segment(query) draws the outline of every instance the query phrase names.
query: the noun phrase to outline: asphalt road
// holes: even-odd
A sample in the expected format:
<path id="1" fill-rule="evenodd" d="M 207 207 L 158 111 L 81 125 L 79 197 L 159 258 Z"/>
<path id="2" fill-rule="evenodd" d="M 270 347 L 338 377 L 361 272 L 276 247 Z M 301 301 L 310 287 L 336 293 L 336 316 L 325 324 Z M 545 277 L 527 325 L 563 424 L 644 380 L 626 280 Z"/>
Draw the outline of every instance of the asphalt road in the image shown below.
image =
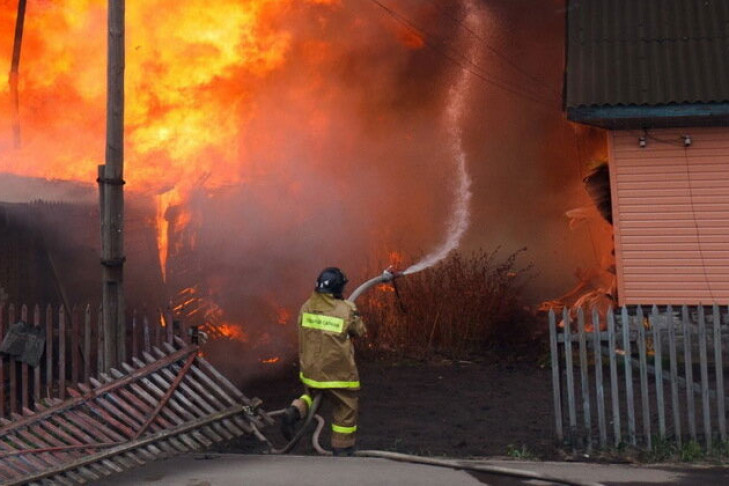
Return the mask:
<path id="1" fill-rule="evenodd" d="M 292 485 L 301 486 L 346 485 L 369 486 L 394 485 L 398 486 L 489 485 L 496 486 L 581 484 L 586 485 L 624 486 L 643 485 L 717 486 L 729 484 L 729 467 L 711 466 L 656 466 L 499 460 L 459 461 L 465 465 L 487 469 L 492 472 L 464 470 L 371 457 L 336 458 L 321 456 L 289 456 L 221 454 L 194 454 L 163 460 L 106 479 L 93 484 L 108 486 L 233 486 L 244 485 L 267 486 Z M 554 478 L 562 481 L 531 479 L 514 475 L 515 472 L 546 478 Z"/>

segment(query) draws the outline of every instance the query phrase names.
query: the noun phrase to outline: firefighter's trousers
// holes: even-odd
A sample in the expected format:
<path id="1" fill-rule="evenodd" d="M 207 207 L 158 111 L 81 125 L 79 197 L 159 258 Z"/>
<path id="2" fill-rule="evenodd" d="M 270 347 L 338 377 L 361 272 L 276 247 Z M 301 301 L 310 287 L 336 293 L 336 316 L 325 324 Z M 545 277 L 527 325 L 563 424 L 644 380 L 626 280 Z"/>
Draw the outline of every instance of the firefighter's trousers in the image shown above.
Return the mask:
<path id="1" fill-rule="evenodd" d="M 332 405 L 332 423 L 331 446 L 335 449 L 354 447 L 356 439 L 358 408 L 358 390 L 338 388 L 317 389 L 306 387 L 302 396 L 292 402 L 293 406 L 297 407 L 302 417 L 306 417 L 315 395 L 322 392 L 324 398 Z"/>

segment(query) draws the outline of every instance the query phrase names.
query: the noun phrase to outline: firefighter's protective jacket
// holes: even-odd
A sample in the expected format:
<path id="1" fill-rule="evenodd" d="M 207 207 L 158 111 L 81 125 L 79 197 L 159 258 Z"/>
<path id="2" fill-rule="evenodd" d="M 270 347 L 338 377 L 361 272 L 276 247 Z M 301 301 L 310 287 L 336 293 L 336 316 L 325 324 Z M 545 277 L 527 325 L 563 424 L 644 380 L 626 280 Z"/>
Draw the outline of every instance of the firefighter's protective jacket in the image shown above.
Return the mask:
<path id="1" fill-rule="evenodd" d="M 300 379 L 307 386 L 313 388 L 338 388 L 359 389 L 360 385 L 358 372 L 354 356 L 354 347 L 350 338 L 363 336 L 367 330 L 353 302 L 337 299 L 333 295 L 314 292 L 301 308 L 298 321 L 299 341 Z"/>

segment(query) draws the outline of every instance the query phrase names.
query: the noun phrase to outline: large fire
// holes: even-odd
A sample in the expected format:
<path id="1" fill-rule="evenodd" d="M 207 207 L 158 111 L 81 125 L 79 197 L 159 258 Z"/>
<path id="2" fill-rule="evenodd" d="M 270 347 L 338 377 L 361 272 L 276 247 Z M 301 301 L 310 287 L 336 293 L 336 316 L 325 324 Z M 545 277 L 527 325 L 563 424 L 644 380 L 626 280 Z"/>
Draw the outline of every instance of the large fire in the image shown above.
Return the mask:
<path id="1" fill-rule="evenodd" d="M 448 215 L 447 191 L 436 197 L 418 180 L 402 177 L 409 168 L 416 168 L 423 177 L 421 161 L 426 156 L 433 180 L 442 181 L 452 152 L 438 149 L 452 141 L 446 138 L 437 98 L 425 98 L 450 84 L 426 58 L 420 61 L 431 70 L 419 97 L 409 82 L 398 80 L 410 55 L 426 48 L 426 33 L 395 20 L 374 4 L 329 0 L 223 0 L 219 2 L 152 0 L 126 4 L 125 117 L 125 191 L 153 200 L 160 270 L 174 310 L 184 317 L 204 320 L 208 328 L 218 326 L 217 335 L 243 341 L 229 323 L 261 320 L 255 311 L 230 311 L 239 304 L 229 293 L 254 293 L 273 304 L 272 322 L 290 323 L 293 296 L 265 296 L 265 288 L 239 286 L 234 261 L 241 262 L 241 274 L 250 275 L 249 257 L 281 260 L 279 255 L 261 255 L 273 247 L 278 253 L 313 252 L 333 258 L 355 254 L 366 259 L 372 240 L 420 249 L 441 238 L 438 220 Z M 0 85 L 0 110 L 7 125 L 0 125 L 0 171 L 18 175 L 93 183 L 105 157 L 107 0 L 30 1 L 26 11 L 18 83 L 20 143 L 12 137 L 9 85 Z M 16 9 L 15 1 L 0 4 L 0 64 L 10 65 Z M 396 179 L 411 203 L 403 207 L 396 192 L 380 195 L 382 179 Z M 440 9 L 415 2 L 409 6 L 411 14 L 433 19 Z M 407 214 L 420 211 L 424 203 L 430 206 L 431 218 L 413 221 Z M 302 276 L 335 262 L 320 260 L 300 268 Z M 349 221 L 368 229 L 353 239 Z M 409 221 L 406 236 L 400 235 L 399 219 Z M 384 157 L 399 163 L 371 164 Z M 291 231 L 301 225 L 315 229 L 302 232 Z M 351 205 L 346 212 L 335 210 L 341 204 Z M 389 255 L 400 262 L 400 252 Z M 328 239 L 329 248 L 317 244 Z"/>
<path id="2" fill-rule="evenodd" d="M 496 13 L 479 2 L 403 0 L 383 2 L 412 24 L 399 21 L 374 3 L 351 0 L 147 0 L 126 3 L 125 195 L 150 201 L 157 237 L 145 250 L 156 251 L 167 292 L 174 308 L 184 316 L 235 327 L 292 322 L 318 271 L 329 265 L 343 266 L 354 286 L 373 262 L 390 261 L 400 269 L 403 258 L 425 253 L 442 241 L 454 198 L 452 124 L 444 116 L 453 87 L 464 73 L 477 82 L 462 94 L 474 108 L 464 120 L 464 154 L 490 190 L 479 192 L 480 218 L 491 221 L 483 231 L 500 236 L 495 220 L 507 211 L 522 211 L 522 196 L 513 204 L 501 204 L 535 190 L 511 186 L 538 178 L 523 176 L 543 150 L 555 150 L 549 130 L 512 137 L 497 130 L 513 126 L 533 131 L 527 120 L 547 120 L 521 111 L 533 105 L 488 83 L 491 74 L 525 92 L 524 78 L 487 51 L 464 57 L 472 45 L 491 44 L 515 33 L 497 30 Z M 97 168 L 105 159 L 107 0 L 40 0 L 28 2 L 18 78 L 20 145 L 14 145 L 10 85 L 0 82 L 0 173 L 95 184 Z M 10 68 L 17 1 L 0 1 L 0 64 Z M 462 22 L 474 4 L 487 32 L 476 31 Z M 535 227 L 540 212 L 534 210 L 527 237 L 551 233 Z M 546 23 L 536 13 L 533 26 L 515 31 L 532 33 Z M 551 176 L 561 192 L 562 176 L 550 167 Z M 525 139 L 540 149 L 522 155 Z M 520 248 L 525 237 L 517 232 L 509 235 Z M 557 66 L 561 63 L 545 63 L 539 50 L 538 66 Z M 495 127 L 498 143 L 485 139 Z M 264 339 L 251 331 L 251 341 Z M 564 31 L 553 22 L 554 33 Z M 548 73 L 561 80 L 561 72 Z"/>

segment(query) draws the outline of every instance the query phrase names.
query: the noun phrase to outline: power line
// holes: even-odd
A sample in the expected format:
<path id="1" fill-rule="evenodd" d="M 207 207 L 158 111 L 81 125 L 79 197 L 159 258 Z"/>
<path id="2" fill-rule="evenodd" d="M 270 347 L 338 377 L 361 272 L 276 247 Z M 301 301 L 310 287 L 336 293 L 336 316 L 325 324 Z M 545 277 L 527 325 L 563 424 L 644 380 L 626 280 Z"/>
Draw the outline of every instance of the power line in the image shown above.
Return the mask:
<path id="1" fill-rule="evenodd" d="M 555 92 L 558 98 L 560 97 L 559 92 L 554 90 L 554 87 L 534 75 L 523 69 L 517 64 L 512 61 L 509 57 L 505 55 L 487 43 L 486 39 L 474 31 L 464 23 L 462 19 L 457 18 L 449 13 L 447 10 L 440 7 L 436 0 L 429 0 L 434 6 L 437 9 L 460 26 L 475 38 L 483 43 L 483 46 L 498 57 L 508 65 L 521 74 L 545 88 L 554 94 Z"/>
<path id="2" fill-rule="evenodd" d="M 442 55 L 476 77 L 503 90 L 522 97 L 551 108 L 555 107 L 547 102 L 536 94 L 530 93 L 512 86 L 506 82 L 485 74 L 480 66 L 462 54 L 456 54 L 464 61 L 460 61 L 447 51 L 432 43 L 427 40 L 429 37 L 437 38 L 437 36 L 431 35 L 424 29 L 414 23 L 406 17 L 380 2 L 379 0 L 369 0 L 382 9 L 395 20 L 419 35 L 424 37 L 425 45 Z M 466 63 L 476 69 L 475 71 L 462 63 Z"/>

